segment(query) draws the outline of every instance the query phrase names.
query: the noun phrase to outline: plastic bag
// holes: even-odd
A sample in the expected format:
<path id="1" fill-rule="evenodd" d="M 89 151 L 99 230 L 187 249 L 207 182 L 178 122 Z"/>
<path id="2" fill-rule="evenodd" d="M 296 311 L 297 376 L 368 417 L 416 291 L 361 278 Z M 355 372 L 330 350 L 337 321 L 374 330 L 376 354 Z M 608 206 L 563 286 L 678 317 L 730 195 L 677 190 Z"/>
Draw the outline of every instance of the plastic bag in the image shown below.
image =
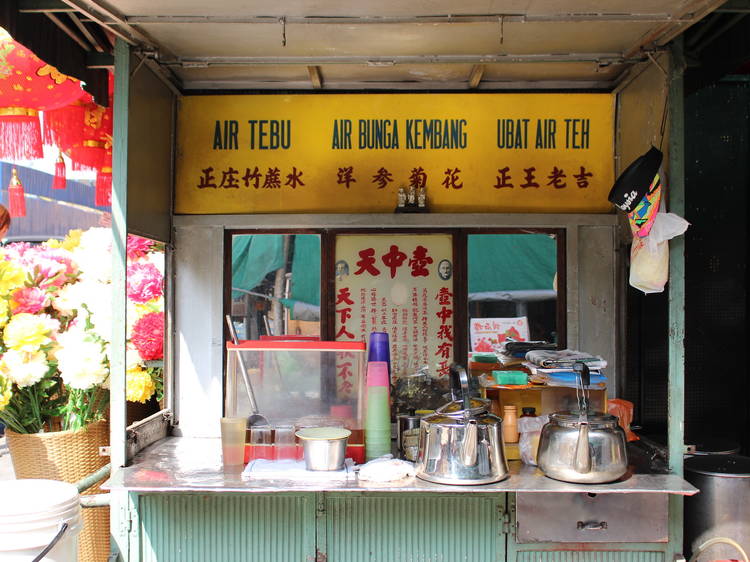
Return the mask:
<path id="1" fill-rule="evenodd" d="M 630 276 L 629 281 L 631 286 L 647 294 L 662 292 L 668 279 L 669 265 L 669 253 L 668 240 L 680 235 L 687 230 L 689 223 L 677 215 L 661 211 L 657 213 L 650 231 L 649 235 L 643 238 L 634 235 L 631 250 Z"/>
<path id="2" fill-rule="evenodd" d="M 394 458 L 389 454 L 372 460 L 359 467 L 359 479 L 362 480 L 376 482 L 386 482 L 399 480 L 411 476 L 415 475 L 414 463 Z"/>
<path id="3" fill-rule="evenodd" d="M 519 439 L 519 452 L 523 463 L 537 466 L 537 453 L 541 431 L 543 426 L 548 422 L 548 415 L 541 415 L 534 417 L 522 417 L 518 419 L 517 423 L 520 436 Z"/>

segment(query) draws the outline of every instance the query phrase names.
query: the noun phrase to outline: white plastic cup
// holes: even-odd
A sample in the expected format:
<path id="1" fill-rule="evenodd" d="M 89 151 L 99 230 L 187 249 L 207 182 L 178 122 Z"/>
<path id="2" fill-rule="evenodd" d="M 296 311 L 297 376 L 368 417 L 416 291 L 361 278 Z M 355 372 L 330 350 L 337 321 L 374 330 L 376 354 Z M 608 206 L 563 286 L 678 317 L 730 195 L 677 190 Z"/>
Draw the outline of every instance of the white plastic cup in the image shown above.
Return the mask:
<path id="1" fill-rule="evenodd" d="M 82 522 L 79 493 L 74 485 L 60 481 L 39 479 L 21 479 L 0 482 L 0 562 L 27 562 L 37 556 L 49 545 L 65 523 L 67 527 L 56 544 L 44 557 L 45 562 L 77 562 L 78 536 L 83 526 Z"/>
<path id="2" fill-rule="evenodd" d="M 221 432 L 222 454 L 223 463 L 224 467 L 238 467 L 244 465 L 245 438 L 247 421 L 246 418 L 234 417 L 223 417 L 221 420 Z"/>

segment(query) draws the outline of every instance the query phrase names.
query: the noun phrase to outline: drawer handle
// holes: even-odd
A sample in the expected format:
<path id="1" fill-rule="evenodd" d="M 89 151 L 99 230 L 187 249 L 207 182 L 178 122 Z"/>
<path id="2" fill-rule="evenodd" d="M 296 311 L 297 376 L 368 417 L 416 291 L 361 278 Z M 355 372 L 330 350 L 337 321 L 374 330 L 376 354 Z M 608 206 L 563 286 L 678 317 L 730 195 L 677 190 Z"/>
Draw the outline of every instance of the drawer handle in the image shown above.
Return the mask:
<path id="1" fill-rule="evenodd" d="M 582 521 L 577 521 L 577 530 L 588 530 L 593 531 L 606 530 L 608 526 L 606 521 L 598 522 L 591 522 L 585 523 Z"/>

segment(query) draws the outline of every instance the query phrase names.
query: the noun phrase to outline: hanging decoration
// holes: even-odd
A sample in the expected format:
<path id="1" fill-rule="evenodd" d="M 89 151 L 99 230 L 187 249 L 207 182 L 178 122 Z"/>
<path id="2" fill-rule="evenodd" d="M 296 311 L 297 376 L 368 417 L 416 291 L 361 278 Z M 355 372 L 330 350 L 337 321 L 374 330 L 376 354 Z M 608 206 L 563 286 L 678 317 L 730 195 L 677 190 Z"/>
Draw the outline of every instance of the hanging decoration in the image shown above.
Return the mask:
<path id="1" fill-rule="evenodd" d="M 65 162 L 63 158 L 62 152 L 60 152 L 57 160 L 55 166 L 55 173 L 53 178 L 52 189 L 65 189 L 66 185 L 66 167 Z"/>
<path id="2" fill-rule="evenodd" d="M 11 218 L 26 217 L 25 193 L 16 168 L 12 168 L 12 173 L 8 188 L 8 211 Z"/>
<path id="3" fill-rule="evenodd" d="M 38 112 L 57 109 L 72 103 L 83 95 L 80 81 L 63 74 L 54 67 L 47 64 L 28 49 L 13 39 L 6 30 L 0 27 L 0 158 L 14 160 L 43 158 L 42 136 Z"/>
<path id="4" fill-rule="evenodd" d="M 73 146 L 82 142 L 84 138 L 83 124 L 85 117 L 86 106 L 94 103 L 93 96 L 83 91 L 83 95 L 72 103 L 58 109 L 43 111 L 43 138 L 44 144 L 56 146 L 63 150 L 68 150 Z"/>
<path id="5" fill-rule="evenodd" d="M 111 206 L 112 182 L 112 168 L 109 166 L 103 166 L 97 173 L 95 189 L 95 206 Z"/>

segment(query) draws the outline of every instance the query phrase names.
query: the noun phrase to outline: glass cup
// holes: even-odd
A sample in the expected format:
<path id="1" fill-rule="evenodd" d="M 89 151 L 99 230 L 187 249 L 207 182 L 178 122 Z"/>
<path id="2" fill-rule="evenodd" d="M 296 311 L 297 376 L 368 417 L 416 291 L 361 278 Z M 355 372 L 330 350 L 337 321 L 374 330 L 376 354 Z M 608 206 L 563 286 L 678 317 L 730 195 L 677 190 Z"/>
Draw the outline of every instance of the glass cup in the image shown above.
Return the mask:
<path id="1" fill-rule="evenodd" d="M 278 425 L 275 429 L 274 443 L 277 460 L 294 460 L 296 457 L 296 451 L 295 430 L 293 425 Z"/>
<path id="2" fill-rule="evenodd" d="M 250 460 L 257 459 L 275 460 L 275 454 L 272 436 L 272 428 L 269 424 L 262 426 L 252 426 L 250 429 Z"/>
<path id="3" fill-rule="evenodd" d="M 244 463 L 245 434 L 247 422 L 246 418 L 234 417 L 223 417 L 221 420 L 221 436 L 223 465 L 226 467 L 242 467 Z"/>

